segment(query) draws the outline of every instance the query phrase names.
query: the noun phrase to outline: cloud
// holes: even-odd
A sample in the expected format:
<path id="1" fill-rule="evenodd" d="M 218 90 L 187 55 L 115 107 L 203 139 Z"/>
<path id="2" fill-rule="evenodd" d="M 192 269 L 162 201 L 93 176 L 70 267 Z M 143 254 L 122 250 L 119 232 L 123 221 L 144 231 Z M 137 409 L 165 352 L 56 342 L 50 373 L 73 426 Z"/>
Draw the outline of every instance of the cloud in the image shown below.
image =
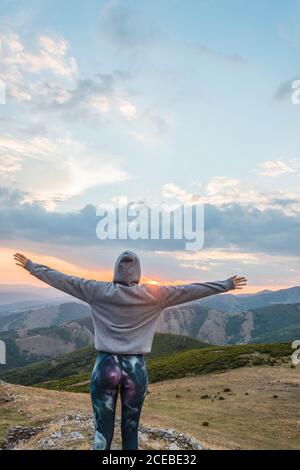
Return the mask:
<path id="1" fill-rule="evenodd" d="M 128 7 L 115 0 L 107 0 L 100 13 L 99 22 L 99 30 L 102 35 L 104 34 L 111 43 L 122 49 L 140 49 L 147 45 L 152 44 L 155 40 L 161 36 L 160 31 L 146 20 L 139 10 Z"/>
<path id="2" fill-rule="evenodd" d="M 34 94 L 36 98 L 35 105 L 36 109 L 59 111 L 63 113 L 68 119 L 87 119 L 91 122 L 95 121 L 113 119 L 115 115 L 119 118 L 123 118 L 127 121 L 131 121 L 137 119 L 138 113 L 136 105 L 132 103 L 119 86 L 121 80 L 120 75 L 110 74 L 97 74 L 94 78 L 84 79 L 78 79 L 75 87 L 67 89 L 61 85 L 48 82 L 44 80 L 33 87 Z"/>
<path id="3" fill-rule="evenodd" d="M 300 247 L 298 246 L 297 239 L 300 235 L 299 216 L 286 215 L 283 210 L 269 208 L 261 211 L 254 206 L 248 205 L 248 208 L 237 203 L 221 207 L 217 207 L 210 205 L 206 206 L 205 228 L 206 232 L 206 238 L 205 246 L 209 248 L 216 247 L 233 247 L 236 251 L 243 250 L 251 252 L 258 252 L 272 253 L 273 255 L 288 254 L 300 255 Z"/>
<path id="4" fill-rule="evenodd" d="M 242 263 L 255 264 L 258 259 L 255 253 L 265 253 L 271 256 L 300 256 L 300 247 L 299 243 L 300 233 L 299 214 L 293 216 L 285 213 L 285 205 L 282 210 L 269 208 L 261 210 L 250 204 L 246 206 L 236 203 L 217 206 L 207 203 L 205 207 L 205 253 L 208 249 L 211 254 L 211 263 L 217 265 L 223 261 L 229 261 L 230 255 L 235 260 Z M 101 243 L 96 236 L 96 226 L 100 219 L 96 214 L 96 207 L 89 205 L 78 211 L 67 212 L 47 211 L 41 203 L 28 203 L 28 194 L 19 192 L 12 192 L 5 188 L 0 189 L 0 215 L 1 221 L 0 236 L 2 240 L 20 239 L 38 243 L 49 243 L 58 247 L 62 245 L 82 246 L 86 247 L 99 246 L 118 249 L 125 246 L 146 251 L 177 252 L 184 252 L 185 240 L 107 240 Z M 201 267 L 201 260 L 202 252 L 184 253 L 181 263 L 193 262 Z M 212 253 L 217 249 L 216 256 Z M 233 254 L 224 255 L 225 252 Z"/>
<path id="5" fill-rule="evenodd" d="M 7 89 L 7 94 L 19 102 L 30 104 L 31 115 L 35 112 L 40 116 L 46 112 L 60 113 L 61 117 L 70 121 L 80 120 L 91 126 L 98 126 L 99 122 L 112 125 L 119 122 L 128 126 L 133 124 L 141 127 L 131 128 L 127 133 L 133 132 L 133 136 L 146 133 L 145 141 L 149 140 L 156 141 L 155 136 L 164 134 L 168 128 L 168 121 L 153 107 L 145 107 L 139 94 L 127 89 L 127 85 L 135 76 L 125 70 L 115 70 L 110 73 L 98 73 L 90 78 L 78 78 L 78 73 L 76 59 L 70 55 L 70 45 L 65 39 L 56 36 L 42 35 L 37 37 L 36 50 L 27 50 L 19 35 L 11 32 L 0 36 L 0 79 L 9 85 Z M 66 84 L 66 78 L 70 84 Z M 141 143 L 144 139 L 138 139 Z M 52 76 L 50 81 L 49 72 Z"/>
<path id="6" fill-rule="evenodd" d="M 83 245 L 90 246 L 97 243 L 95 227 L 97 222 L 95 208 L 88 206 L 79 211 L 75 211 L 67 213 L 63 213 L 48 211 L 40 204 L 24 202 L 26 198 L 26 194 L 20 193 L 17 200 L 17 195 L 12 196 L 2 188 L 2 199 L 0 191 L 0 210 L 2 223 L 0 230 L 0 236 L 2 240 L 26 240 L 35 243 L 47 244 L 51 243 L 59 246 L 74 245 L 79 246 Z M 7 199 L 11 201 L 10 208 L 6 204 Z"/>
<path id="7" fill-rule="evenodd" d="M 239 186 L 240 185 L 240 181 L 238 179 L 234 179 L 225 177 L 214 177 L 209 180 L 209 181 L 206 186 L 207 193 L 212 196 L 222 192 L 227 189 L 233 189 L 233 190 Z"/>
<path id="8" fill-rule="evenodd" d="M 137 118 L 137 110 L 135 106 L 127 100 L 121 99 L 119 101 L 119 110 L 124 117 L 129 120 L 133 120 Z"/>
<path id="9" fill-rule="evenodd" d="M 114 0 L 107 0 L 101 11 L 99 21 L 99 27 L 100 33 L 106 37 L 111 44 L 119 48 L 120 50 L 134 52 L 140 51 L 144 52 L 145 48 L 150 48 L 158 44 L 169 47 L 174 47 L 174 39 L 156 26 L 137 9 L 134 9 L 124 5 L 120 1 Z M 182 47 L 192 50 L 198 54 L 220 61 L 240 65 L 246 63 L 245 59 L 238 53 L 226 53 L 218 52 L 203 44 L 193 44 L 182 40 L 177 43 Z"/>
<path id="10" fill-rule="evenodd" d="M 260 169 L 261 170 L 257 170 L 257 173 L 263 176 L 274 177 L 289 173 L 295 173 L 296 171 L 296 167 L 295 162 L 286 162 L 282 160 L 269 160 L 271 161 L 266 161 L 261 163 L 258 165 Z"/>
<path id="11" fill-rule="evenodd" d="M 16 46 L 14 51 L 14 59 L 9 62 L 20 67 L 22 70 L 34 73 L 39 73 L 42 71 L 50 71 L 55 75 L 71 79 L 77 73 L 77 65 L 74 57 L 67 57 L 69 46 L 68 42 L 64 39 L 61 38 L 42 35 L 38 37 L 38 42 L 39 48 L 37 52 L 27 52 L 17 36 L 14 34 Z"/>
<path id="12" fill-rule="evenodd" d="M 110 125 L 119 124 L 127 126 L 128 134 L 143 143 L 156 142 L 167 132 L 169 123 L 156 109 L 148 108 L 144 109 L 144 103 L 140 104 L 142 100 L 137 103 L 137 96 L 132 96 L 134 92 L 128 92 L 123 88 L 128 79 L 127 74 L 123 75 L 119 71 L 111 74 L 96 74 L 93 78 L 77 80 L 76 84 L 72 89 L 44 80 L 33 86 L 32 91 L 34 109 L 38 112 L 51 112 L 60 113 L 64 119 L 71 121 L 80 120 L 91 126 L 99 126 L 99 122 Z"/>
<path id="13" fill-rule="evenodd" d="M 4 134 L 0 139 L 0 175 L 2 181 L 6 181 L 27 192 L 26 201 L 41 201 L 49 208 L 53 208 L 55 203 L 69 198 L 80 193 L 89 187 L 123 181 L 128 178 L 126 172 L 121 169 L 118 159 L 114 156 L 92 154 L 85 144 L 69 137 L 50 139 L 49 137 L 17 138 Z"/>
<path id="14" fill-rule="evenodd" d="M 165 252 L 157 251 L 155 253 L 165 257 L 176 259 L 178 266 L 185 268 L 202 271 L 206 272 L 217 269 L 228 262 L 233 263 L 238 263 L 241 265 L 247 265 L 251 264 L 256 265 L 260 265 L 262 253 L 254 253 L 241 251 L 237 252 L 232 249 L 206 249 L 198 252 L 178 251 L 163 251 Z"/>
<path id="15" fill-rule="evenodd" d="M 173 183 L 168 183 L 164 185 L 163 190 L 163 197 L 168 200 L 173 199 L 177 201 L 182 204 L 195 204 L 200 203 L 202 199 L 200 195 L 189 193 L 185 190 L 186 189 L 181 188 Z"/>
<path id="16" fill-rule="evenodd" d="M 236 205 L 246 208 L 254 208 L 259 211 L 276 210 L 282 211 L 287 215 L 295 216 L 300 214 L 300 192 L 298 187 L 287 190 L 275 190 L 270 191 L 262 189 L 259 187 L 253 187 L 242 181 L 235 179 L 224 177 L 213 177 L 204 185 L 203 190 L 205 190 L 201 199 L 203 203 L 210 204 L 216 207 Z"/>
<path id="17" fill-rule="evenodd" d="M 77 74 L 77 64 L 75 58 L 69 55 L 69 44 L 65 39 L 52 36 L 40 35 L 37 39 L 37 51 L 31 51 L 26 49 L 21 39 L 17 34 L 11 32 L 9 33 L 0 35 L 0 78 L 7 84 L 7 90 L 10 95 L 19 101 L 30 101 L 32 97 L 30 86 L 27 82 L 32 74 L 39 75 L 44 72 L 52 73 L 55 76 L 68 79 L 72 79 Z"/>
<path id="18" fill-rule="evenodd" d="M 276 90 L 273 96 L 273 100 L 276 102 L 282 102 L 287 100 L 291 100 L 292 95 L 293 91 L 292 87 L 293 81 L 299 79 L 299 76 L 285 81 L 280 84 Z"/>
<path id="19" fill-rule="evenodd" d="M 5 187 L 0 186 L 0 209 L 4 209 L 15 208 L 20 205 L 22 201 L 24 196 L 20 191 L 16 190 L 12 190 L 11 188 Z"/>
<path id="20" fill-rule="evenodd" d="M 226 62 L 238 65 L 242 65 L 246 63 L 245 59 L 239 54 L 235 53 L 221 53 L 214 50 L 204 45 L 196 45 L 192 44 L 194 45 L 190 45 L 195 51 L 201 55 L 220 61 Z"/>

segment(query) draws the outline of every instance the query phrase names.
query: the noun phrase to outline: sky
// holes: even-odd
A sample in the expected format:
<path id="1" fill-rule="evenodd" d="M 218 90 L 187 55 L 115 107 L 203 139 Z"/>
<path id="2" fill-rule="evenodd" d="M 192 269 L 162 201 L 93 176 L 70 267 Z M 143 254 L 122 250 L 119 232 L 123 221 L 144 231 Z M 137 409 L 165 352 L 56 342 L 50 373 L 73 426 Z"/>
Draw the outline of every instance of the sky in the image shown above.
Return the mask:
<path id="1" fill-rule="evenodd" d="M 0 7 L 0 78 L 6 87 L 6 103 L 0 105 L 0 284 L 37 283 L 14 265 L 11 257 L 15 251 L 22 252 L 34 260 L 77 275 L 107 280 L 111 278 L 114 260 L 121 250 L 131 248 L 141 256 L 144 281 L 173 282 L 200 282 L 226 278 L 234 274 L 246 275 L 249 281 L 248 292 L 300 285 L 299 261 L 300 253 L 300 145 L 299 138 L 300 106 L 291 102 L 292 82 L 300 78 L 299 60 L 300 44 L 300 0 L 185 0 L 138 0 L 72 0 L 2 0 Z M 205 214 L 204 248 L 197 251 L 187 251 L 179 241 L 99 240 L 96 235 L 97 207 L 101 204 L 110 204 L 125 197 L 130 201 L 145 201 L 149 204 L 203 202 Z"/>

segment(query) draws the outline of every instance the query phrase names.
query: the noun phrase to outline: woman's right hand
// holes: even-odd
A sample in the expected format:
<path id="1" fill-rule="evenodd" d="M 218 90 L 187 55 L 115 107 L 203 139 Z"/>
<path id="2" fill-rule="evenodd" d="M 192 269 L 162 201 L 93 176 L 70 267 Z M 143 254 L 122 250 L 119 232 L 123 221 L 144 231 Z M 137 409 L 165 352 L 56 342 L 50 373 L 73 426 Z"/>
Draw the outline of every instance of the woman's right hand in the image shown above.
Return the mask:
<path id="1" fill-rule="evenodd" d="M 16 265 L 25 268 L 27 263 L 30 260 L 27 257 L 19 253 L 15 253 L 14 256 L 14 260 L 16 261 Z"/>
<path id="2" fill-rule="evenodd" d="M 241 289 L 245 286 L 247 285 L 247 279 L 244 277 L 240 277 L 236 275 L 232 277 L 231 278 L 233 282 L 234 288 L 235 289 Z"/>

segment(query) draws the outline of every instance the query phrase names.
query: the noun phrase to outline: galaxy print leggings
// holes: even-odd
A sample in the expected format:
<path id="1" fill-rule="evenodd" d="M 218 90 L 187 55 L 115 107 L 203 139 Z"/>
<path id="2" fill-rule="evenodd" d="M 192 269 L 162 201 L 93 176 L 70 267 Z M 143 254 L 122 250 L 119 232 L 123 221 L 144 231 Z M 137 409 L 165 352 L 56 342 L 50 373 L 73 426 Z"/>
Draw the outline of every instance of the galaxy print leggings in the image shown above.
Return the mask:
<path id="1" fill-rule="evenodd" d="M 94 450 L 109 450 L 112 442 L 114 432 L 115 416 L 118 393 L 120 389 L 121 403 L 121 420 L 122 450 L 129 450 L 138 449 L 138 425 L 143 402 L 147 392 L 148 378 L 146 363 L 143 354 L 115 354 L 104 352 L 99 352 L 97 356 L 94 368 L 92 374 L 90 390 L 94 416 L 95 431 L 94 440 Z"/>

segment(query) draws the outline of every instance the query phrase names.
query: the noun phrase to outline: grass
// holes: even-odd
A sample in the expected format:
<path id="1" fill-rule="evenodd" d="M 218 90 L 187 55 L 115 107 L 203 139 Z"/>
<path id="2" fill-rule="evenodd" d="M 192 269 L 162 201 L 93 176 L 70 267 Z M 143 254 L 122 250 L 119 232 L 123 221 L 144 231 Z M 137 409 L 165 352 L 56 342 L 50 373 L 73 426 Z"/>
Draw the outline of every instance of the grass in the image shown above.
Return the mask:
<path id="1" fill-rule="evenodd" d="M 293 369 L 287 364 L 282 366 L 268 367 L 270 366 L 248 367 L 224 372 L 164 381 L 150 385 L 142 416 L 143 423 L 150 423 L 155 426 L 163 423 L 172 428 L 191 434 L 209 448 L 246 449 L 300 449 L 299 416 L 299 389 L 300 383 L 299 370 Z M 230 384 L 231 394 L 223 392 Z M 200 399 L 207 394 L 208 399 Z M 221 395 L 226 400 L 218 400 Z"/>
<path id="2" fill-rule="evenodd" d="M 225 371 L 247 366 L 267 365 L 272 366 L 285 362 L 292 352 L 290 344 L 284 344 L 248 345 L 242 345 L 219 347 L 211 347 L 177 353 L 165 357 L 151 358 L 147 359 L 147 365 L 150 383 L 185 377 Z M 43 382 L 37 382 L 36 386 L 43 388 L 48 388 L 56 390 L 63 390 L 73 392 L 89 392 L 90 370 L 87 372 L 76 374 L 67 377 L 50 380 Z"/>
<path id="3" fill-rule="evenodd" d="M 89 374 L 95 361 L 96 353 L 94 347 L 85 347 L 70 353 L 62 355 L 56 358 L 34 363 L 24 367 L 20 367 L 6 371 L 1 374 L 1 378 L 5 381 L 13 383 L 18 383 L 24 385 L 31 385 L 51 380 L 62 380 L 73 375 L 81 374 L 85 373 Z M 154 338 L 152 352 L 146 357 L 152 359 L 165 356 L 175 352 L 206 347 L 207 344 L 199 340 L 180 335 L 166 334 L 157 333 Z"/>
<path id="4" fill-rule="evenodd" d="M 141 416 L 141 425 L 162 428 L 172 428 L 193 436 L 208 448 L 217 449 L 300 449 L 299 418 L 299 368 L 291 368 L 288 363 L 283 365 L 246 367 L 220 372 L 169 380 L 150 384 Z M 8 428 L 15 425 L 36 426 L 43 424 L 50 424 L 50 428 L 45 428 L 45 435 L 60 429 L 58 424 L 52 424 L 58 418 L 75 413 L 91 415 L 90 397 L 86 394 L 78 394 L 7 384 L 0 386 L 15 397 L 13 401 L 1 404 L 0 408 L 1 412 L 0 441 L 4 438 Z M 85 441 L 73 444 L 74 448 L 91 448 L 92 429 L 88 429 L 84 431 Z M 70 423 L 70 430 L 78 431 L 78 423 Z M 70 442 L 61 442 L 62 447 L 69 448 Z M 35 440 L 32 444 L 24 444 L 23 448 L 34 447 Z M 118 400 L 117 416 L 120 417 L 120 400 Z M 117 440 L 121 439 L 118 431 L 116 435 Z M 208 399 L 200 399 L 204 395 L 208 395 Z M 221 395 L 226 400 L 218 400 Z M 230 388 L 230 393 L 224 390 Z"/>

